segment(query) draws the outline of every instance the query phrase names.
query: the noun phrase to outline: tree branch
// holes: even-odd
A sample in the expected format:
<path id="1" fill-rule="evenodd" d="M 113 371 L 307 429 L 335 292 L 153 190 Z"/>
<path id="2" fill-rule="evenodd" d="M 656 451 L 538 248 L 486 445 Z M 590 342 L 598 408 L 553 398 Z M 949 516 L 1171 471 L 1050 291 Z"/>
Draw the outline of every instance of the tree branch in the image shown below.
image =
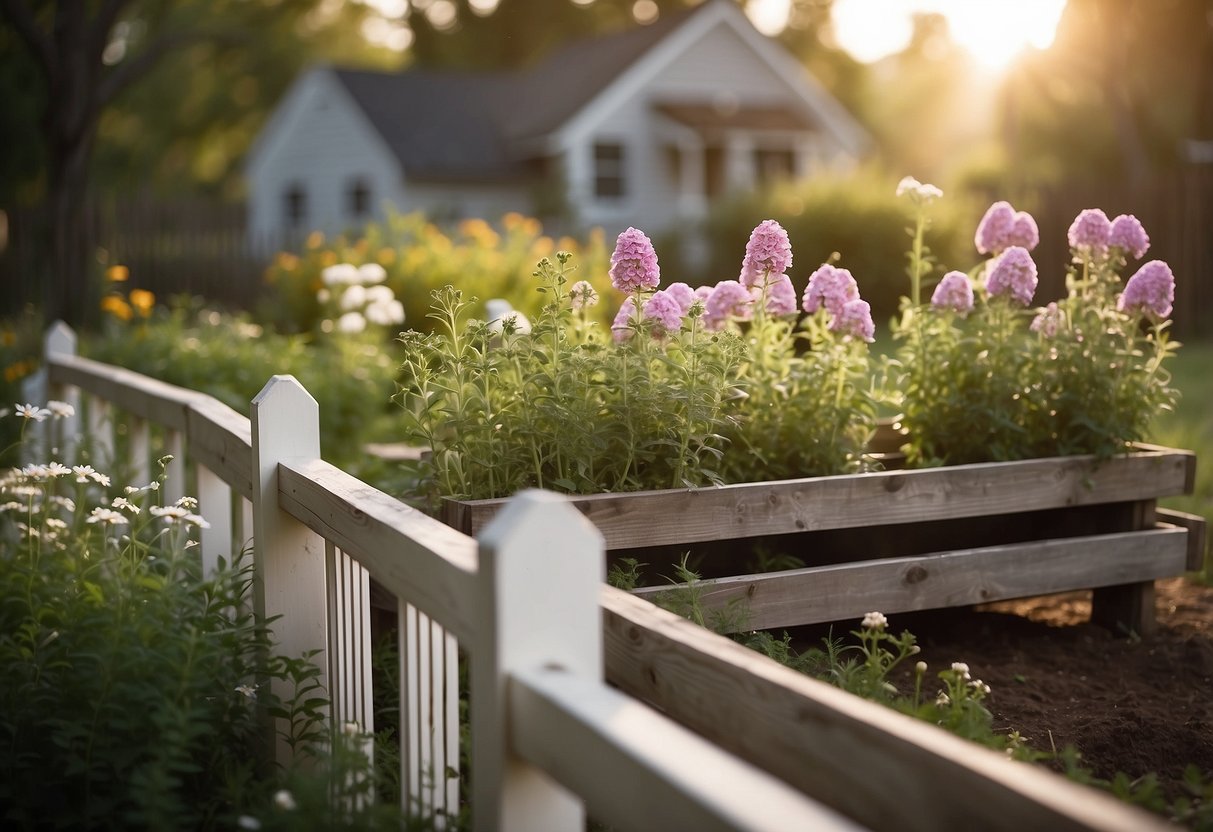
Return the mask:
<path id="1" fill-rule="evenodd" d="M 8 18 L 18 34 L 33 54 L 48 80 L 52 75 L 55 58 L 55 50 L 51 38 L 37 25 L 30 7 L 20 0 L 0 0 L 0 14 Z"/>
<path id="2" fill-rule="evenodd" d="M 136 55 L 118 64 L 99 82 L 93 106 L 95 111 L 100 111 L 122 91 L 146 74 L 168 53 L 185 46 L 208 41 L 217 43 L 246 41 L 248 37 L 230 32 L 196 30 L 188 32 L 183 31 L 162 33 L 150 42 Z"/>

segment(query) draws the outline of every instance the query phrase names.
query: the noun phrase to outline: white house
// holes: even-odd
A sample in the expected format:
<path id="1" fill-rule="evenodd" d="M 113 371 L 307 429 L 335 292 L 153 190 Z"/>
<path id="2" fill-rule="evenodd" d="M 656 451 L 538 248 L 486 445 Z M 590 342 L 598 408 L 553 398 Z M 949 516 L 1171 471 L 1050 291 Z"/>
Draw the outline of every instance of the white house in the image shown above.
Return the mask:
<path id="1" fill-rule="evenodd" d="M 259 136 L 247 162 L 251 231 L 256 235 L 353 228 L 381 214 L 386 203 L 402 211 L 421 210 L 440 220 L 476 216 L 491 219 L 513 209 L 572 227 L 602 226 L 611 233 L 631 224 L 656 232 L 677 224 L 687 228 L 704 216 L 711 200 L 729 191 L 854 163 L 870 141 L 862 128 L 782 47 L 756 31 L 733 0 L 705 0 L 701 5 L 619 34 L 571 43 L 524 72 L 490 73 L 414 70 L 394 74 L 316 67 L 296 81 Z"/>

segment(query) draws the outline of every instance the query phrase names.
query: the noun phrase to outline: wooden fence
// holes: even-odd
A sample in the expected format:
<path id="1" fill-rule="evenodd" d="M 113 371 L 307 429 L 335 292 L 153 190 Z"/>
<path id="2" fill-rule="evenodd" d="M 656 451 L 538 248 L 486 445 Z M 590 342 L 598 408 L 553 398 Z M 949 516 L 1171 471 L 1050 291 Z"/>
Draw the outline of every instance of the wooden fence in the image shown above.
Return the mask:
<path id="1" fill-rule="evenodd" d="M 250 421 L 209 397 L 76 356 L 73 333 L 59 324 L 48 333 L 42 393 L 77 406 L 77 419 L 57 422 L 36 452 L 69 461 L 86 433 L 96 461 L 120 445 L 139 474 L 150 475 L 150 460 L 163 448 L 173 453 L 165 499 L 194 489 L 209 524 L 199 547 L 206 568 L 253 540 L 258 611 L 281 616 L 274 628 L 279 650 L 291 655 L 319 649 L 334 725 L 352 720 L 373 731 L 367 583 L 371 577 L 398 598 L 403 801 L 423 814 L 439 816 L 469 799 L 476 830 L 582 830 L 586 813 L 619 829 L 816 829 L 1163 830 L 1169 826 L 1122 803 L 807 678 L 636 597 L 603 585 L 602 536 L 561 497 L 543 492 L 521 493 L 473 540 L 320 460 L 316 402 L 292 377 L 275 375 L 253 402 Z M 472 795 L 460 796 L 456 777 L 458 717 L 454 668 L 462 655 L 470 662 Z M 127 429 L 122 443 L 113 441 L 116 422 Z"/>

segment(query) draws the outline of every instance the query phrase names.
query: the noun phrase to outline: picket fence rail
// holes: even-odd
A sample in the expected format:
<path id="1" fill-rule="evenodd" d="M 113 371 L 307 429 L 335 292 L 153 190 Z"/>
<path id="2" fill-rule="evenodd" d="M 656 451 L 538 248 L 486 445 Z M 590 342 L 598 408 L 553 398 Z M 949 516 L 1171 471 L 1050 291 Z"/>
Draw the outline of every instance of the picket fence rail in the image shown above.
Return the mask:
<path id="1" fill-rule="evenodd" d="M 292 376 L 274 376 L 252 402 L 248 419 L 210 397 L 77 356 L 75 333 L 58 323 L 46 333 L 44 368 L 26 389 L 28 401 L 57 399 L 74 405 L 76 417 L 51 423 L 29 452 L 44 461 L 73 461 L 86 435 L 92 462 L 124 464 L 135 481 L 151 479 L 153 455 L 171 454 L 164 487 L 165 502 L 193 493 L 206 520 L 199 547 L 206 571 L 252 544 L 256 612 L 279 617 L 273 628 L 280 653 L 298 656 L 317 650 L 333 728 L 352 722 L 373 733 L 369 584 L 372 579 L 397 598 L 402 803 L 443 826 L 466 800 L 476 830 L 582 830 L 588 815 L 617 829 L 922 830 L 951 829 L 1164 830 L 1162 821 L 1102 794 L 972 745 L 937 729 L 814 681 L 605 583 L 602 535 L 562 497 L 538 490 L 520 493 L 476 539 L 463 535 L 320 459 L 317 403 Z M 468 660 L 471 737 L 471 795 L 459 794 L 459 660 Z"/>

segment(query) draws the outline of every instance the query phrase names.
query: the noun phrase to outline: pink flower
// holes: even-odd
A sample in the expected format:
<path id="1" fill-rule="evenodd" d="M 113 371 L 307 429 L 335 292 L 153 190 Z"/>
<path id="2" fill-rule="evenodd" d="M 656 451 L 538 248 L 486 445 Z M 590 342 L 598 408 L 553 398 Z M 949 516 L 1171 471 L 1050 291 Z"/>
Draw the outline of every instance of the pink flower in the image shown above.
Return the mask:
<path id="1" fill-rule="evenodd" d="M 1118 248 L 1130 255 L 1135 259 L 1140 259 L 1149 248 L 1150 241 L 1145 229 L 1137 218 L 1133 215 L 1118 215 L 1111 223 L 1108 243 L 1109 247 Z"/>
<path id="2" fill-rule="evenodd" d="M 599 300 L 599 296 L 591 284 L 587 281 L 582 280 L 574 283 L 569 292 L 570 305 L 573 310 L 577 311 L 591 307 L 597 304 Z"/>
<path id="3" fill-rule="evenodd" d="M 966 315 L 973 309 L 974 299 L 972 287 L 967 275 L 959 271 L 951 271 L 945 275 L 937 286 L 932 296 L 931 301 L 932 306 L 937 309 L 949 309 L 959 313 L 962 317 Z"/>
<path id="4" fill-rule="evenodd" d="M 1038 333 L 1047 338 L 1054 338 L 1064 319 L 1064 314 L 1055 302 L 1050 302 L 1047 306 L 1040 310 L 1030 325 L 1030 330 Z"/>
<path id="5" fill-rule="evenodd" d="M 660 272 L 655 251 L 649 238 L 641 230 L 630 227 L 618 236 L 616 247 L 611 257 L 609 273 L 613 286 L 620 291 L 627 292 L 656 288 L 660 281 Z"/>
<path id="6" fill-rule="evenodd" d="M 991 297 L 1009 295 L 1011 299 L 1023 306 L 1030 304 L 1038 282 L 1036 265 L 1027 250 L 1018 246 L 1011 246 L 995 259 L 988 268 L 986 282 L 986 290 Z"/>
<path id="7" fill-rule="evenodd" d="M 1013 207 L 1007 201 L 998 201 L 990 206 L 979 223 L 975 236 L 975 244 L 978 252 L 984 254 L 998 254 L 1010 244 L 1008 240 L 1013 231 L 1016 217 Z"/>
<path id="8" fill-rule="evenodd" d="M 633 333 L 632 324 L 635 308 L 634 300 L 631 296 L 624 300 L 613 321 L 611 327 L 612 337 L 616 343 L 621 343 L 631 338 Z"/>
<path id="9" fill-rule="evenodd" d="M 726 280 L 718 283 L 705 301 L 704 323 L 706 328 L 716 330 L 723 328 L 730 318 L 747 321 L 752 315 L 752 299 L 747 289 L 740 282 L 733 280 Z"/>
<path id="10" fill-rule="evenodd" d="M 829 264 L 824 264 L 811 275 L 802 299 L 802 309 L 811 315 L 823 306 L 833 315 L 838 315 L 842 307 L 848 302 L 859 298 L 858 286 L 850 272 L 845 269 L 839 269 Z"/>
<path id="11" fill-rule="evenodd" d="M 686 315 L 689 311 L 696 297 L 695 292 L 688 284 L 681 282 L 677 282 L 669 285 L 664 291 L 676 300 L 679 306 L 682 315 Z"/>
<path id="12" fill-rule="evenodd" d="M 832 319 L 828 328 L 832 331 L 845 335 L 856 337 L 871 343 L 874 339 L 875 326 L 871 314 L 870 306 L 866 301 L 856 298 L 845 303 Z"/>
<path id="13" fill-rule="evenodd" d="M 1007 246 L 1019 246 L 1029 251 L 1033 250 L 1039 243 L 1039 232 L 1036 222 L 1030 213 L 1020 211 L 1015 214 L 1014 222 L 1010 232 L 1007 237 Z"/>
<path id="14" fill-rule="evenodd" d="M 1084 209 L 1074 220 L 1068 231 L 1068 241 L 1071 248 L 1077 253 L 1081 252 L 1090 255 L 1099 255 L 1106 252 L 1111 232 L 1111 224 L 1104 212 L 1099 209 Z"/>
<path id="15" fill-rule="evenodd" d="M 1166 318 L 1172 313 L 1174 299 L 1175 281 L 1171 268 L 1162 260 L 1155 260 L 1145 263 L 1127 282 L 1124 291 L 1118 300 L 1117 307 L 1119 311 L 1147 313 L 1159 318 Z"/>
<path id="16" fill-rule="evenodd" d="M 785 274 L 781 274 L 776 277 L 771 278 L 766 287 L 766 313 L 773 316 L 783 316 L 797 313 L 797 301 L 795 289 L 790 278 Z M 750 289 L 751 295 L 756 303 L 761 297 L 762 291 L 761 287 L 755 286 Z"/>
<path id="17" fill-rule="evenodd" d="M 739 279 L 741 283 L 747 287 L 760 285 L 772 275 L 777 275 L 785 272 L 792 266 L 792 251 L 787 233 L 777 221 L 767 219 L 761 222 L 752 232 L 747 245 Z"/>
<path id="18" fill-rule="evenodd" d="M 694 298 L 705 302 L 714 290 L 713 286 L 702 285 L 694 288 Z"/>
<path id="19" fill-rule="evenodd" d="M 683 312 L 679 301 L 666 290 L 661 290 L 654 293 L 645 303 L 643 309 L 643 317 L 653 322 L 656 336 L 677 333 L 681 328 Z"/>

